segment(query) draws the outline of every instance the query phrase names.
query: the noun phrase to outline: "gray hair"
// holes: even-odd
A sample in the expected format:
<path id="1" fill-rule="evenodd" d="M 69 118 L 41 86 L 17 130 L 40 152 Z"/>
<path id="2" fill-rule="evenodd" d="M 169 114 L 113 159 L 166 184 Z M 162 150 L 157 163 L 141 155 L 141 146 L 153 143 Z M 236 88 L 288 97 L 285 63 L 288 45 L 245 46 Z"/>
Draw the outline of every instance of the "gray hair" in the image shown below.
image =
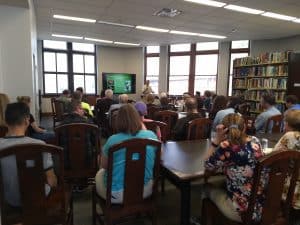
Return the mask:
<path id="1" fill-rule="evenodd" d="M 128 102 L 128 95 L 126 94 L 122 94 L 120 95 L 119 96 L 119 103 L 124 104 Z"/>
<path id="2" fill-rule="evenodd" d="M 105 92 L 105 96 L 109 98 L 112 98 L 113 96 L 113 91 L 111 89 L 107 89 Z"/>

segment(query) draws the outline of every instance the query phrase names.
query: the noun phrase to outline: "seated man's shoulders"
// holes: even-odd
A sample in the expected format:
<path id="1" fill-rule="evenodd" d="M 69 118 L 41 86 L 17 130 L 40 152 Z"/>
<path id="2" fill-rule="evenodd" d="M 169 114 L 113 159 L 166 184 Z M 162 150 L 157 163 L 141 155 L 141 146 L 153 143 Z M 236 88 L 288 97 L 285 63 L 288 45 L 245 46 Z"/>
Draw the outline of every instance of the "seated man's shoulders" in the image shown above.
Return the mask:
<path id="1" fill-rule="evenodd" d="M 45 142 L 41 140 L 35 139 L 28 137 L 24 136 L 26 137 L 10 137 L 0 138 L 0 149 L 2 149 L 16 145 L 25 144 L 45 144 Z"/>

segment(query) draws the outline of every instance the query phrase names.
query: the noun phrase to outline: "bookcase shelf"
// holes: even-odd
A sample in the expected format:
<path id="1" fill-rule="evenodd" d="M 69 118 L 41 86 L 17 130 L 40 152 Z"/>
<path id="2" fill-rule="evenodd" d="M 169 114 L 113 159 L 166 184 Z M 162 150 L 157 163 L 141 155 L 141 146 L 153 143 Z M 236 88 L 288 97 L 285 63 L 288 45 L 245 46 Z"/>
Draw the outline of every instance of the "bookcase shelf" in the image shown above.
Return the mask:
<path id="1" fill-rule="evenodd" d="M 251 106 L 250 112 L 252 115 L 256 115 L 262 112 L 260 104 L 261 96 L 265 93 L 269 93 L 275 96 L 277 107 L 282 113 L 285 109 L 285 98 L 287 95 L 294 94 L 300 98 L 300 53 L 294 53 L 286 51 L 288 52 L 263 53 L 256 57 L 247 57 L 234 60 L 232 86 L 232 96 L 242 96 Z"/>

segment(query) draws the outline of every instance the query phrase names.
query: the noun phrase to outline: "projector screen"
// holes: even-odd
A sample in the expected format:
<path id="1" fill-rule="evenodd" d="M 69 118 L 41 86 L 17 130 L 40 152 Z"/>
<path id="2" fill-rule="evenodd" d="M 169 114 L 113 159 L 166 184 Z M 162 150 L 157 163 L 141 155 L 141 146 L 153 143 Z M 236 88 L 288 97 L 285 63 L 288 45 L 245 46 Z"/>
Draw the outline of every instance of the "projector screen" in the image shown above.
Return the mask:
<path id="1" fill-rule="evenodd" d="M 121 73 L 102 73 L 103 89 L 104 90 L 108 89 L 112 89 L 115 95 L 116 94 L 135 94 L 136 92 L 136 76 L 135 74 Z"/>

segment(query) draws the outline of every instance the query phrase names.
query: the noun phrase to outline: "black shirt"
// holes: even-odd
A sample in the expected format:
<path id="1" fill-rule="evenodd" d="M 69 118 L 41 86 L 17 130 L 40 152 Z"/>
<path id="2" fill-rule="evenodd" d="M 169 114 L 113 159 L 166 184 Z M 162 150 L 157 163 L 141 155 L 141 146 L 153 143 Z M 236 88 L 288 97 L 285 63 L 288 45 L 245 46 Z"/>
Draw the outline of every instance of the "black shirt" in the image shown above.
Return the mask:
<path id="1" fill-rule="evenodd" d="M 185 140 L 187 139 L 188 128 L 189 122 L 193 120 L 198 118 L 202 118 L 200 114 L 198 113 L 188 113 L 187 116 L 178 120 L 174 128 L 174 137 L 176 141 Z"/>

